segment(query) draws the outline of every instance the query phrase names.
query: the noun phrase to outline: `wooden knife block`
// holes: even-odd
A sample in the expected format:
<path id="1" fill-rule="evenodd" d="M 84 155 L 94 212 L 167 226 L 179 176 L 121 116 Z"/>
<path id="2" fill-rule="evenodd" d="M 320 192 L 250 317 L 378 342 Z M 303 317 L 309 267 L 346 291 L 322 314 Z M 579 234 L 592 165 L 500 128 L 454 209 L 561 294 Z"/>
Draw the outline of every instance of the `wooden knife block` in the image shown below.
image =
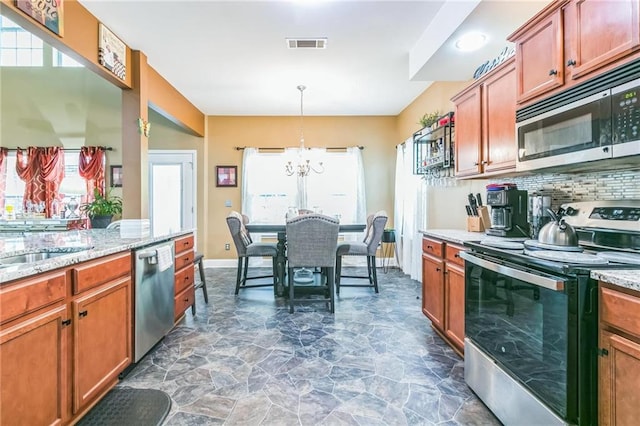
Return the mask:
<path id="1" fill-rule="evenodd" d="M 485 229 L 482 222 L 481 218 L 478 216 L 467 216 L 467 231 L 472 232 L 483 232 Z"/>
<path id="2" fill-rule="evenodd" d="M 491 226 L 491 221 L 490 219 L 488 207 L 484 206 L 476 208 L 478 209 L 478 215 L 481 219 L 482 224 L 484 228 L 485 229 L 489 229 Z"/>
<path id="3" fill-rule="evenodd" d="M 491 227 L 489 215 L 487 206 L 477 207 L 478 216 L 467 216 L 467 231 L 472 232 L 484 232 L 484 230 Z"/>

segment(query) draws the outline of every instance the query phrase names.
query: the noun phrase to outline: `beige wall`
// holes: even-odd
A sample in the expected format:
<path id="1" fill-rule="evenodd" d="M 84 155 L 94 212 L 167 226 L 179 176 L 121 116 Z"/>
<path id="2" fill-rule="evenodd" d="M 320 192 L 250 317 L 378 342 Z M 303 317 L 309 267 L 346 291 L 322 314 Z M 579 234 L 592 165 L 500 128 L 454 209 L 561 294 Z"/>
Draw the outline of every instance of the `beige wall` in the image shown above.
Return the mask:
<path id="1" fill-rule="evenodd" d="M 224 251 L 224 244 L 229 242 L 233 246 L 225 220 L 230 210 L 241 211 L 241 188 L 217 188 L 212 180 L 216 165 L 237 165 L 240 176 L 243 152 L 234 149 L 234 147 L 294 147 L 299 146 L 300 118 L 291 116 L 239 117 L 209 116 L 207 120 L 207 133 L 206 142 L 209 148 L 207 165 L 210 175 L 207 190 L 209 198 L 207 208 L 206 257 L 216 259 L 235 258 L 235 251 Z M 306 147 L 339 147 L 360 145 L 365 147 L 362 154 L 365 168 L 367 211 L 386 210 L 391 216 L 393 212 L 393 201 L 396 135 L 395 130 L 396 117 L 387 116 L 375 116 L 315 117 L 304 117 L 304 133 Z M 225 207 L 225 200 L 231 201 L 232 207 Z"/>
<path id="2" fill-rule="evenodd" d="M 451 186 L 428 186 L 426 199 L 427 215 L 425 219 L 426 228 L 437 229 L 466 229 L 466 211 L 464 206 L 467 202 L 467 194 L 480 192 L 485 200 L 485 188 L 487 181 L 483 179 L 475 180 L 460 180 L 450 179 Z M 401 112 L 397 119 L 397 130 L 399 139 L 404 140 L 422 127 L 417 121 L 426 113 L 436 111 L 444 113 L 456 109 L 450 99 L 473 81 L 465 82 L 436 82 L 429 87 Z"/>

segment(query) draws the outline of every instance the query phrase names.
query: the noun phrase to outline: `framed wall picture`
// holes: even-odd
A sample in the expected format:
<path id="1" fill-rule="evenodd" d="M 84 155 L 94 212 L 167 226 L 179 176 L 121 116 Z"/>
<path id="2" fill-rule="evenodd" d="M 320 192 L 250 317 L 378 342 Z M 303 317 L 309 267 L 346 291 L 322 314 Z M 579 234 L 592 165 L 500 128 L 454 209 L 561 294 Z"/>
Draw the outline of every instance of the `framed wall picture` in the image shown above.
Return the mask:
<path id="1" fill-rule="evenodd" d="M 216 187 L 237 187 L 237 166 L 216 166 Z"/>
<path id="2" fill-rule="evenodd" d="M 99 63 L 108 70 L 119 78 L 124 80 L 126 76 L 126 45 L 117 36 L 101 23 L 99 25 L 99 35 L 98 58 Z"/>
<path id="3" fill-rule="evenodd" d="M 46 1 L 32 0 L 15 0 L 16 7 L 21 10 L 32 18 L 51 31 L 59 36 L 63 36 L 63 10 L 64 0 L 50 0 Z"/>
<path id="4" fill-rule="evenodd" d="M 120 165 L 113 165 L 111 166 L 110 167 L 110 177 L 111 187 L 122 187 L 122 166 Z"/>

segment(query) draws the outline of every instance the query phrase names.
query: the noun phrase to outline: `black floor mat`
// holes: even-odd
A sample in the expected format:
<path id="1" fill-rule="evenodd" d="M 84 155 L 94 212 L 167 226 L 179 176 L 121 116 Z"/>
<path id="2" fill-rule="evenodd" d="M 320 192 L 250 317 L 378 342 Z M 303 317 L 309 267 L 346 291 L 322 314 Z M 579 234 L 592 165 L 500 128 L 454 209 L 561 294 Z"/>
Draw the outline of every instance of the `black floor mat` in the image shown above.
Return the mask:
<path id="1" fill-rule="evenodd" d="M 140 389 L 125 387 L 113 389 L 94 407 L 76 425 L 85 426 L 103 425 L 108 426 L 157 426 L 161 424 L 169 412 L 171 405 L 171 399 L 165 392 L 153 389 Z"/>

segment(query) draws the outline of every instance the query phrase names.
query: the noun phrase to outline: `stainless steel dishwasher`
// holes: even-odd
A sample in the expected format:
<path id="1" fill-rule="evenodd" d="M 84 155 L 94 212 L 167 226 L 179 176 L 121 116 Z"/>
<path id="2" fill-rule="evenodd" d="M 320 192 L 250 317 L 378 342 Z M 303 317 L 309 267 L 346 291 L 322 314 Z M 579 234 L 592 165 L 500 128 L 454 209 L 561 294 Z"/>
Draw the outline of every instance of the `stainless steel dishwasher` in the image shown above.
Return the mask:
<path id="1" fill-rule="evenodd" d="M 134 332 L 135 336 L 134 361 L 136 363 L 173 328 L 174 310 L 174 243 L 170 241 L 152 245 L 146 246 L 135 251 L 135 321 Z"/>

